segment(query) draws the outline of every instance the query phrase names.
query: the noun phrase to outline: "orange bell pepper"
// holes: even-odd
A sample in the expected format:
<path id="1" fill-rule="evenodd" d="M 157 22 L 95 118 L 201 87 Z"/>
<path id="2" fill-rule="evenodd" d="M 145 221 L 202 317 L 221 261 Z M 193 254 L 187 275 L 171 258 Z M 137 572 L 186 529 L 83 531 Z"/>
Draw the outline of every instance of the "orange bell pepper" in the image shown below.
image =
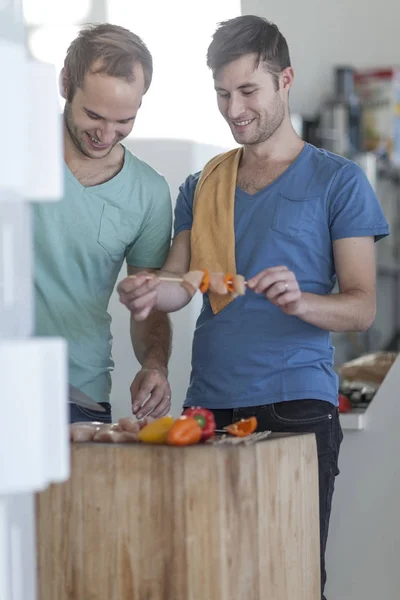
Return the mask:
<path id="1" fill-rule="evenodd" d="M 257 426 L 257 418 L 253 416 L 247 419 L 243 419 L 239 421 L 223 428 L 232 435 L 239 437 L 245 437 L 251 434 L 256 430 Z"/>
<path id="2" fill-rule="evenodd" d="M 224 282 L 226 286 L 228 292 L 234 292 L 233 280 L 233 276 L 231 273 L 227 273 L 224 277 Z"/>
<path id="3" fill-rule="evenodd" d="M 190 417 L 183 415 L 176 420 L 168 433 L 168 444 L 178 446 L 184 446 L 196 444 L 202 439 L 202 428 L 194 417 Z"/>
<path id="4" fill-rule="evenodd" d="M 152 444 L 162 444 L 167 443 L 168 433 L 174 423 L 174 418 L 171 416 L 164 416 L 146 425 L 140 430 L 138 435 L 139 441 Z"/>
<path id="5" fill-rule="evenodd" d="M 205 294 L 208 291 L 210 283 L 210 276 L 208 270 L 204 269 L 202 269 L 204 276 L 201 284 L 199 288 L 201 292 L 201 293 Z"/>

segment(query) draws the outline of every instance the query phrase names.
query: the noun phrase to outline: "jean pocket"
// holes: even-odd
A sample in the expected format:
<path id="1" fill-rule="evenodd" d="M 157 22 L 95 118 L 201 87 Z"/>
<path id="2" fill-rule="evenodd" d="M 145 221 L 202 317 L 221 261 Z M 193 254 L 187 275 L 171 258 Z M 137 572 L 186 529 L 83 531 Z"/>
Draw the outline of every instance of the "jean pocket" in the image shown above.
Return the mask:
<path id="1" fill-rule="evenodd" d="M 292 401 L 281 402 L 270 405 L 271 414 L 276 421 L 288 425 L 293 425 L 298 426 L 315 424 L 332 421 L 333 415 L 335 407 L 326 401 L 318 400 L 296 400 Z"/>
<path id="2" fill-rule="evenodd" d="M 334 424 L 337 420 L 335 416 L 335 407 L 328 402 L 317 400 L 303 400 L 299 401 L 292 401 L 282 402 L 270 406 L 271 415 L 274 422 L 275 429 L 284 432 L 297 433 L 302 434 L 311 433 L 315 434 L 319 461 L 324 460 L 332 466 L 336 458 L 336 446 L 334 436 Z"/>
<path id="3" fill-rule="evenodd" d="M 111 423 L 111 414 L 110 409 L 105 408 L 107 412 L 100 412 L 91 410 L 76 404 L 74 404 L 75 414 L 80 414 L 85 418 L 81 420 L 87 420 L 104 423 Z"/>
<path id="4" fill-rule="evenodd" d="M 278 200 L 272 224 L 272 229 L 289 237 L 296 237 L 305 235 L 313 231 L 315 215 L 317 207 L 319 201 L 319 197 L 307 198 L 289 198 L 280 194 Z"/>

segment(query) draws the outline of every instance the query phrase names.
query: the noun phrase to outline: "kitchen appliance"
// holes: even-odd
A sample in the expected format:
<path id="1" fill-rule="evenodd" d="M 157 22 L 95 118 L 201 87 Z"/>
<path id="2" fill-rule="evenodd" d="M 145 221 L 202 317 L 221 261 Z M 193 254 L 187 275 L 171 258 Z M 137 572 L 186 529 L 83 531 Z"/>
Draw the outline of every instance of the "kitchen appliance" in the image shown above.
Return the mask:
<path id="1" fill-rule="evenodd" d="M 322 105 L 320 115 L 320 143 L 322 148 L 343 156 L 351 158 L 356 154 L 362 151 L 363 147 L 362 140 L 361 101 L 355 92 L 354 81 L 354 70 L 350 67 L 335 67 L 335 88 L 334 95 L 331 97 Z"/>

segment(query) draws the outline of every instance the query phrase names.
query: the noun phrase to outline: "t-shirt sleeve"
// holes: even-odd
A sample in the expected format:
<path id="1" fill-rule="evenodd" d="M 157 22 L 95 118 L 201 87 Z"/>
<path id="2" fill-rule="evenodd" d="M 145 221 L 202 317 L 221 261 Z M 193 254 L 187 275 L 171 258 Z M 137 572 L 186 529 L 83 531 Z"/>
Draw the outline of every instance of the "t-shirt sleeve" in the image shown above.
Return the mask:
<path id="1" fill-rule="evenodd" d="M 171 242 L 172 218 L 172 209 L 170 193 L 168 185 L 165 179 L 160 177 L 159 183 L 152 192 L 153 200 L 151 207 L 148 213 L 144 224 L 137 239 L 127 248 L 126 255 L 127 264 L 139 268 L 161 268 L 164 264 L 168 254 Z"/>
<path id="2" fill-rule="evenodd" d="M 355 163 L 347 163 L 338 173 L 333 183 L 328 197 L 329 205 L 329 221 L 332 240 L 353 237 L 374 236 L 376 241 L 389 235 L 389 227 L 384 215 L 379 201 L 364 171 Z"/>
<path id="3" fill-rule="evenodd" d="M 195 175 L 190 175 L 180 187 L 178 196 L 176 202 L 174 214 L 174 238 L 182 231 L 191 230 L 193 221 L 193 210 L 194 194 L 200 173 L 196 173 Z"/>

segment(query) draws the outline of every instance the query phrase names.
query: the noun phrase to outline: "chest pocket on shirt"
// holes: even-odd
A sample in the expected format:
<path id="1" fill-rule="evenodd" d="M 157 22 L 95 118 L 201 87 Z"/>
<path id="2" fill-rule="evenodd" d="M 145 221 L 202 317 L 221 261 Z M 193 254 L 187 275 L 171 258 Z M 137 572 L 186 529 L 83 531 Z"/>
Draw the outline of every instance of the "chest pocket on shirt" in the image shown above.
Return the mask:
<path id="1" fill-rule="evenodd" d="M 100 222 L 98 237 L 98 242 L 107 252 L 112 258 L 118 258 L 124 255 L 127 246 L 134 242 L 139 234 L 142 222 L 143 216 L 137 213 L 133 213 L 108 204 L 104 204 Z"/>
<path id="2" fill-rule="evenodd" d="M 303 236 L 313 231 L 315 215 L 319 199 L 318 197 L 308 198 L 301 198 L 291 199 L 280 194 L 278 200 L 272 224 L 272 229 L 290 237 L 294 237 Z"/>

